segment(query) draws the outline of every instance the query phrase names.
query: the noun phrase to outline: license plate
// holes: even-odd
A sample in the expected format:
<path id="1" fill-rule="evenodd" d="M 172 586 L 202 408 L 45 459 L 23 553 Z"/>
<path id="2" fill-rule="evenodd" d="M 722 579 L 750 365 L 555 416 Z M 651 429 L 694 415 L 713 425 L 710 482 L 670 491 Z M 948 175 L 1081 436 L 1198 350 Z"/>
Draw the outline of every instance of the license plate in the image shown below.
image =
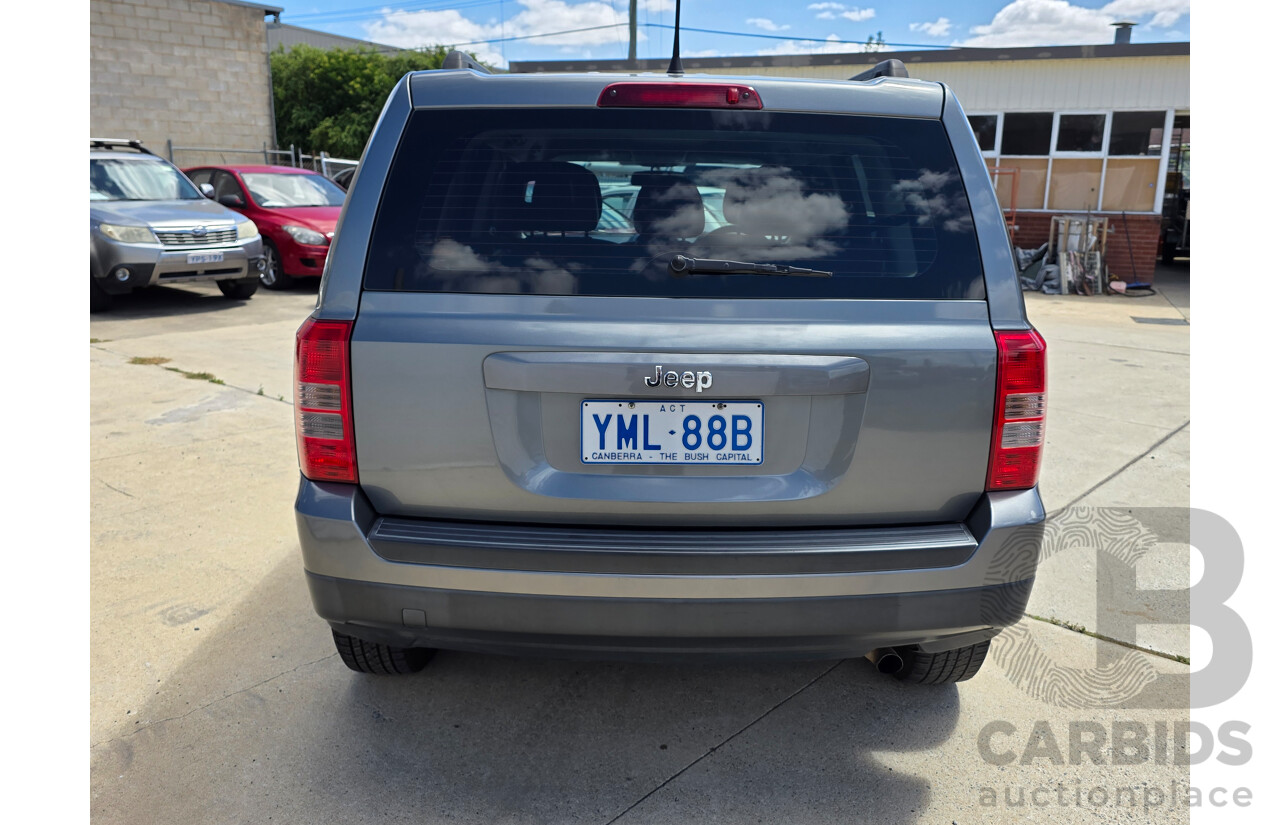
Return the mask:
<path id="1" fill-rule="evenodd" d="M 224 261 L 224 254 L 219 251 L 214 253 L 188 253 L 187 258 L 187 264 L 197 264 L 218 263 Z"/>
<path id="2" fill-rule="evenodd" d="M 764 414 L 762 402 L 749 401 L 726 402 L 681 400 L 671 401 L 642 401 L 588 400 L 581 403 L 581 442 L 583 462 L 589 464 L 694 464 L 721 465 L 762 463 Z"/>

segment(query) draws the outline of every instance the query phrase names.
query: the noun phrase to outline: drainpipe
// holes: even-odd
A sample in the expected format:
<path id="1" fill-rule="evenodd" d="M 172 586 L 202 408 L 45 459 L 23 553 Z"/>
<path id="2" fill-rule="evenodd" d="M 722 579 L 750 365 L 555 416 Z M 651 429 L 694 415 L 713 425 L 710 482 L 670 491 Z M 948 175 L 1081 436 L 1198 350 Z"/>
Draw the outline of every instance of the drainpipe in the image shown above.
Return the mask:
<path id="1" fill-rule="evenodd" d="M 274 106 L 274 89 L 271 65 L 271 53 L 266 35 L 266 24 L 264 19 L 264 27 L 263 31 L 266 56 L 266 61 L 268 80 L 268 95 L 272 148 L 279 148 L 276 121 L 276 114 Z M 279 13 L 266 12 L 269 15 L 273 15 L 275 24 L 279 24 Z"/>

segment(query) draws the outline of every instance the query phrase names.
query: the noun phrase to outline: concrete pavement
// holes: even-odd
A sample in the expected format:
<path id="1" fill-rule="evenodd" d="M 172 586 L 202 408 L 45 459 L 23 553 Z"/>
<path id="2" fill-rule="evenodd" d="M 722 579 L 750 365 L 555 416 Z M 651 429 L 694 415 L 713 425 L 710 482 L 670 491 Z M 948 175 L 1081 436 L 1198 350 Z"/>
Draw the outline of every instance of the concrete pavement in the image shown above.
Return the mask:
<path id="1" fill-rule="evenodd" d="M 1189 587 L 1190 549 L 1185 543 L 1190 490 L 1190 307 L 1175 305 L 1186 302 L 1185 271 L 1162 267 L 1156 280 L 1162 291 L 1153 296 L 1085 298 L 1027 293 L 1028 313 L 1049 344 L 1049 409 L 1041 490 L 1050 514 L 1074 507 L 1125 512 L 1135 509 L 1154 541 L 1138 565 L 1138 587 L 1155 592 L 1136 599 L 1108 596 L 1105 577 L 1101 602 L 1098 596 L 1098 547 L 1065 539 L 1046 548 L 1046 555 L 1027 611 L 1097 632 L 1135 611 L 1155 623 L 1135 626 L 1116 638 L 1169 654 L 1190 657 L 1187 602 L 1177 594 Z M 1180 534 L 1183 543 L 1154 540 Z"/>
<path id="2" fill-rule="evenodd" d="M 914 689 L 877 675 L 865 661 L 692 667 L 545 661 L 442 652 L 421 675 L 400 679 L 363 678 L 343 668 L 305 592 L 290 506 L 297 480 L 289 386 L 292 334 L 314 302 L 314 292 L 262 293 L 238 306 L 210 288 L 160 289 L 91 322 L 91 361 L 92 595 L 91 788 L 93 817 L 100 822 L 733 822 L 980 822 L 1187 821 L 1186 808 L 1168 804 L 1169 784 L 1188 782 L 1172 744 L 1161 758 L 1126 766 L 1107 741 L 1098 763 L 1069 747 L 1074 729 L 1133 722 L 1153 736 L 1187 718 L 1186 680 L 1156 680 L 1142 707 L 1077 708 L 1061 696 L 1034 696 L 1023 675 L 1036 653 L 1058 673 L 1087 672 L 1099 655 L 1127 655 L 1144 677 L 1186 677 L 1187 666 L 1028 618 L 1000 642 L 979 677 L 958 687 Z M 1050 344 L 1051 409 L 1043 488 L 1049 508 L 1187 506 L 1188 327 L 1132 318 L 1185 318 L 1167 299 L 1028 297 L 1029 310 Z M 1107 610 L 1132 611 L 1134 605 L 1097 600 L 1087 549 L 1062 546 L 1045 562 L 1029 612 L 1093 630 Z M 1185 549 L 1156 545 L 1141 560 L 1142 587 L 1186 587 Z M 1136 642 L 1170 655 L 1185 651 L 1186 627 L 1138 626 Z M 1176 616 L 1176 598 L 1140 606 L 1158 620 Z M 171 359 L 163 364 L 130 364 L 134 357 Z M 183 376 L 208 372 L 224 384 Z M 1030 738 L 1040 745 L 1021 765 Z M 1063 758 L 1045 748 L 1046 731 Z"/>

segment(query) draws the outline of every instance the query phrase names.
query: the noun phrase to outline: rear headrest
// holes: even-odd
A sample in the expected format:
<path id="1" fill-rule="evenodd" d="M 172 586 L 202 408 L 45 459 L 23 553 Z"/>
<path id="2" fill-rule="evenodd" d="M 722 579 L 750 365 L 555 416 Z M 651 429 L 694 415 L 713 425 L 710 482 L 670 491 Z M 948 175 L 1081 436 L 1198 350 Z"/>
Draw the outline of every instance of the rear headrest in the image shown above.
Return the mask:
<path id="1" fill-rule="evenodd" d="M 705 226 L 705 216 L 702 198 L 696 186 L 690 179 L 683 175 L 673 173 L 648 172 L 632 174 L 632 183 L 639 185 L 632 214 L 632 221 L 640 237 L 685 238 L 696 238 L 703 233 Z"/>
<path id="2" fill-rule="evenodd" d="M 573 163 L 560 161 L 514 163 L 505 173 L 494 201 L 495 228 L 499 231 L 584 232 L 593 230 L 598 226 L 602 211 L 602 200 L 598 180 L 592 172 Z"/>

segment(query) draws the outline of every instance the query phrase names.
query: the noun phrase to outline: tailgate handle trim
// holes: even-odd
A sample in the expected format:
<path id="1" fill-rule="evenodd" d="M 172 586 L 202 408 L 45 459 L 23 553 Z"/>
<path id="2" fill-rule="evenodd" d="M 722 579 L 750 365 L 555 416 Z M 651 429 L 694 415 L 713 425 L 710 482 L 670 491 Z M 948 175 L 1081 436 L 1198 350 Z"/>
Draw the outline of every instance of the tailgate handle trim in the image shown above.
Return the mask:
<path id="1" fill-rule="evenodd" d="M 649 353 L 531 352 L 503 352 L 489 355 L 482 364 L 487 389 L 558 393 L 613 395 L 662 398 L 699 396 L 703 398 L 837 395 L 866 393 L 871 372 L 865 360 L 850 356 Z M 644 379 L 653 376 L 658 365 L 665 371 L 711 371 L 714 383 L 703 391 L 679 385 L 647 386 Z"/>

